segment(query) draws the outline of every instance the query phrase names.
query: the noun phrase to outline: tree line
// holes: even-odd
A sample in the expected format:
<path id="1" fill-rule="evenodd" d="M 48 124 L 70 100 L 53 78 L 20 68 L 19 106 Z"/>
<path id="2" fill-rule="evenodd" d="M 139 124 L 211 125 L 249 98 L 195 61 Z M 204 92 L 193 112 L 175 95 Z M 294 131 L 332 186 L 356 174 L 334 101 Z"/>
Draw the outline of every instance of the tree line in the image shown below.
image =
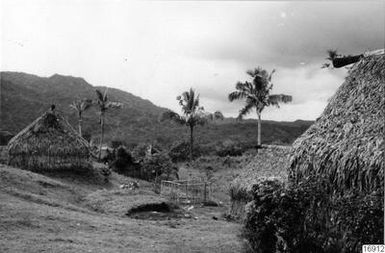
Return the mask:
<path id="1" fill-rule="evenodd" d="M 261 115 L 263 110 L 269 106 L 275 106 L 279 108 L 280 103 L 288 103 L 292 101 L 292 96 L 283 94 L 270 94 L 273 87 L 272 81 L 272 77 L 276 70 L 269 72 L 260 67 L 246 71 L 250 79 L 243 82 L 238 81 L 235 85 L 235 90 L 228 95 L 228 99 L 231 103 L 236 100 L 240 100 L 244 101 L 244 105 L 239 111 L 238 120 L 242 120 L 244 116 L 254 111 L 257 113 L 257 132 L 258 140 L 257 147 L 261 147 Z M 223 115 L 219 110 L 212 113 L 206 112 L 200 104 L 199 94 L 191 87 L 189 90 L 184 92 L 176 98 L 181 108 L 181 114 L 168 110 L 161 115 L 160 121 L 171 121 L 180 125 L 184 125 L 189 128 L 190 133 L 189 144 L 189 156 L 191 162 L 193 160 L 194 132 L 195 127 L 204 125 L 211 121 L 221 120 L 225 119 Z M 99 161 L 101 157 L 101 151 L 104 137 L 105 115 L 109 110 L 122 108 L 123 104 L 119 102 L 109 101 L 107 94 L 108 88 L 103 92 L 97 89 L 95 90 L 96 100 L 88 99 L 79 99 L 74 101 L 70 106 L 77 113 L 78 121 L 78 131 L 80 136 L 82 136 L 82 129 L 83 113 L 94 105 L 98 108 L 99 114 L 100 136 L 98 157 Z"/>

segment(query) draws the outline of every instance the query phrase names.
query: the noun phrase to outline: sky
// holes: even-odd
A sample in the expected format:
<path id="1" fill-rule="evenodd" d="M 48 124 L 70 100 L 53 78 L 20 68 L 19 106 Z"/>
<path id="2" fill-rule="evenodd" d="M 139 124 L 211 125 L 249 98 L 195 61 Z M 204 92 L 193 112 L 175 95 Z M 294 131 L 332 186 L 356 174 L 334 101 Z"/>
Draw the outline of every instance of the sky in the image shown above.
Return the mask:
<path id="1" fill-rule="evenodd" d="M 314 120 L 320 116 L 328 101 L 342 83 L 347 73 L 346 69 L 321 69 L 321 65 L 326 62 L 326 50 L 335 49 L 344 54 L 359 54 L 369 50 L 384 48 L 385 38 L 385 1 L 244 1 L 240 2 L 224 1 L 161 1 L 81 0 L 0 0 L 0 71 L 17 71 L 48 77 L 56 73 L 81 77 L 93 85 L 100 85 L 118 88 L 151 101 L 157 105 L 179 111 L 176 96 L 192 87 L 200 94 L 200 103 L 209 112 L 220 110 L 227 117 L 237 117 L 242 101 L 230 103 L 227 97 L 235 88 L 235 82 L 249 80 L 245 71 L 260 66 L 269 71 L 276 70 L 272 80 L 274 86 L 271 93 L 293 95 L 293 102 L 277 108 L 265 108 L 262 119 L 279 121 Z M 250 114 L 249 118 L 254 118 L 256 114 Z"/>

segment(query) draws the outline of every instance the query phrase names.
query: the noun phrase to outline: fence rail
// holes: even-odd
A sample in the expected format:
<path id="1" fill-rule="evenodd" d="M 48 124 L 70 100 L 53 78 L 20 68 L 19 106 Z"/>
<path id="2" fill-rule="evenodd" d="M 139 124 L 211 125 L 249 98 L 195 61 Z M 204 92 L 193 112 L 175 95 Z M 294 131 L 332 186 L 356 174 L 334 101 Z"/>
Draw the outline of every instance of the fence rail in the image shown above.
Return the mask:
<path id="1" fill-rule="evenodd" d="M 198 181 L 194 180 L 180 180 L 176 181 L 161 181 L 161 196 L 169 199 L 175 203 L 184 204 L 194 204 L 206 202 L 210 200 L 211 196 L 211 184 L 207 182 Z"/>

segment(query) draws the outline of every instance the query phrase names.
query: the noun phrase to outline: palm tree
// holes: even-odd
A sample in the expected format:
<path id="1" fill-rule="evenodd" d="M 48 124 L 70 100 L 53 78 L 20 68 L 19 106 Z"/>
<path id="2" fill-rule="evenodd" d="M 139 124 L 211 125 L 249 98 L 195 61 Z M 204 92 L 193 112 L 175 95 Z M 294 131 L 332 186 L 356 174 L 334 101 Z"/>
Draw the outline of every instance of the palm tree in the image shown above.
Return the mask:
<path id="1" fill-rule="evenodd" d="M 178 96 L 177 99 L 179 102 L 179 104 L 182 108 L 183 115 L 179 115 L 179 114 L 172 111 L 167 111 L 162 114 L 161 120 L 166 120 L 164 119 L 172 120 L 182 125 L 188 126 L 190 130 L 190 152 L 189 150 L 190 163 L 193 159 L 193 153 L 194 131 L 194 127 L 198 125 L 203 125 L 207 122 L 208 118 L 204 112 L 204 108 L 199 106 L 199 97 L 191 87 L 190 90 L 182 93 L 182 95 Z"/>
<path id="2" fill-rule="evenodd" d="M 99 153 L 98 158 L 100 161 L 101 157 L 101 151 L 104 135 L 104 126 L 105 114 L 108 109 L 118 109 L 122 107 L 122 103 L 118 102 L 114 102 L 108 101 L 107 93 L 108 89 L 107 87 L 104 93 L 104 95 L 100 90 L 96 89 L 95 91 L 97 96 L 96 104 L 98 105 L 100 113 L 99 121 L 101 130 L 101 135 L 99 147 Z"/>
<path id="3" fill-rule="evenodd" d="M 228 97 L 231 102 L 235 100 L 245 100 L 245 105 L 239 112 L 238 119 L 242 119 L 244 116 L 252 111 L 252 109 L 255 109 L 258 117 L 258 146 L 262 145 L 261 144 L 261 114 L 264 108 L 267 106 L 273 105 L 279 107 L 279 102 L 287 103 L 292 101 L 292 96 L 282 94 L 276 95 L 271 95 L 270 92 L 274 86 L 271 82 L 272 76 L 275 70 L 270 73 L 260 67 L 253 70 L 248 70 L 246 73 L 252 78 L 251 82 L 247 81 L 243 82 L 237 82 L 235 87 L 236 91 L 231 92 Z"/>
<path id="4" fill-rule="evenodd" d="M 78 127 L 79 135 L 82 136 L 82 116 L 83 112 L 90 108 L 92 105 L 92 100 L 90 99 L 80 99 L 73 101 L 70 107 L 77 112 L 78 120 Z"/>

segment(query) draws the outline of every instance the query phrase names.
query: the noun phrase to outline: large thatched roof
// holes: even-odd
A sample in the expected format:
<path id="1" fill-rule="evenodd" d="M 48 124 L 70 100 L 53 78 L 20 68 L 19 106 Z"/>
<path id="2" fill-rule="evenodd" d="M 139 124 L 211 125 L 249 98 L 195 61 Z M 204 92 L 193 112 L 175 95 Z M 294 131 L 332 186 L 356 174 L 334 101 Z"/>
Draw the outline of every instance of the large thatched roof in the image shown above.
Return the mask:
<path id="1" fill-rule="evenodd" d="M 333 190 L 343 193 L 352 190 L 358 190 L 362 192 L 368 192 L 383 189 L 384 183 L 384 126 L 385 96 L 384 92 L 385 82 L 385 55 L 379 55 L 366 57 L 354 65 L 345 81 L 332 98 L 321 116 L 304 134 L 295 141 L 289 169 L 289 175 L 291 182 L 297 183 L 309 176 L 326 176 Z"/>
<path id="2" fill-rule="evenodd" d="M 50 111 L 45 113 L 11 139 L 8 145 L 9 159 L 9 164 L 20 168 L 37 171 L 45 170 L 78 169 L 90 166 L 89 162 L 90 150 L 88 143 L 83 138 L 79 136 L 65 119 L 59 113 Z"/>

